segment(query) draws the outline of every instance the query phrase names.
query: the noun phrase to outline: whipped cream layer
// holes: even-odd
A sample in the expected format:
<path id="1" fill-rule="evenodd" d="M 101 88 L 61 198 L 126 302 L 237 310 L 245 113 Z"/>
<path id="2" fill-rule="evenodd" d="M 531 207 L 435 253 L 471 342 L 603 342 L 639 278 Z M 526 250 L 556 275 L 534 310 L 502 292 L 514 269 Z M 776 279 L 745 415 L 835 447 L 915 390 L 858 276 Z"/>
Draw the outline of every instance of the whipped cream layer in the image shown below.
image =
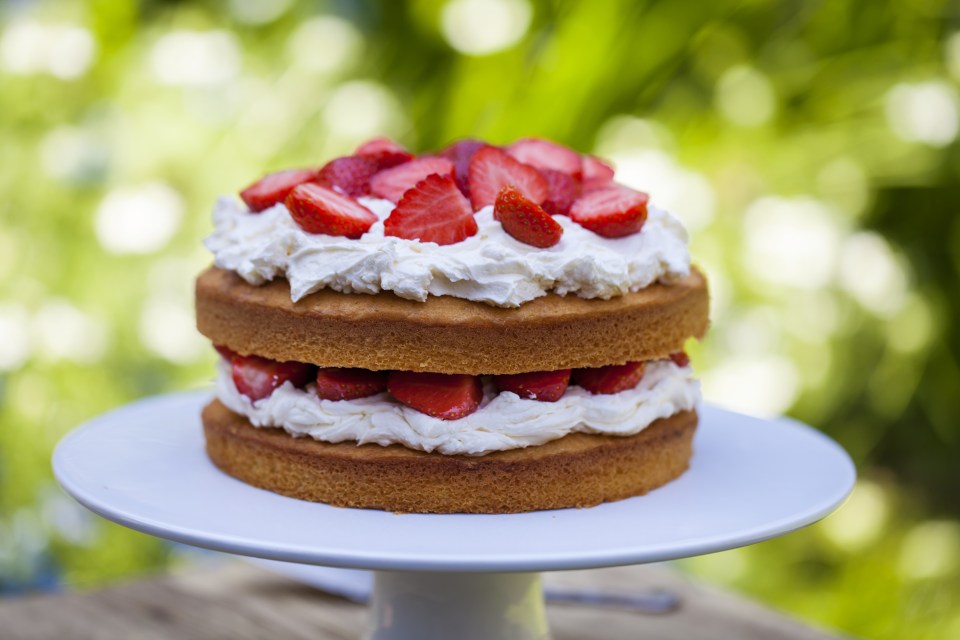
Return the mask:
<path id="1" fill-rule="evenodd" d="M 614 394 L 593 395 L 580 387 L 571 385 L 563 397 L 553 403 L 521 398 L 513 392 L 496 392 L 492 385 L 486 385 L 484 399 L 477 411 L 461 419 L 447 421 L 434 418 L 399 403 L 385 393 L 354 400 L 336 401 L 319 399 L 311 385 L 302 391 L 287 381 L 270 396 L 254 402 L 237 392 L 227 363 L 221 361 L 216 382 L 216 397 L 230 409 L 244 416 L 256 427 L 280 427 L 295 437 L 309 437 L 331 443 L 350 441 L 383 445 L 400 444 L 412 449 L 451 455 L 481 455 L 495 451 L 539 445 L 574 432 L 625 436 L 639 433 L 657 419 L 695 408 L 700 399 L 700 388 L 690 367 L 679 367 L 668 360 L 648 363 L 643 378 L 637 387 Z"/>
<path id="2" fill-rule="evenodd" d="M 605 238 L 585 229 L 566 216 L 553 216 L 565 232 L 556 246 L 542 250 L 513 239 L 493 217 L 491 205 L 477 212 L 478 234 L 450 246 L 385 236 L 383 222 L 395 206 L 390 201 L 363 197 L 358 200 L 380 218 L 360 239 L 306 233 L 294 222 L 283 203 L 255 214 L 234 198 L 223 197 L 217 200 L 213 214 L 215 232 L 204 241 L 219 267 L 236 272 L 250 284 L 259 285 L 278 277 L 287 277 L 294 301 L 325 287 L 346 293 L 377 293 L 386 289 L 403 298 L 423 301 L 430 295 L 447 295 L 504 307 L 515 307 L 550 292 L 606 299 L 645 288 L 656 281 L 668 283 L 689 275 L 690 265 L 687 233 L 681 222 L 666 211 L 650 206 L 647 220 L 640 232 L 621 238 Z"/>

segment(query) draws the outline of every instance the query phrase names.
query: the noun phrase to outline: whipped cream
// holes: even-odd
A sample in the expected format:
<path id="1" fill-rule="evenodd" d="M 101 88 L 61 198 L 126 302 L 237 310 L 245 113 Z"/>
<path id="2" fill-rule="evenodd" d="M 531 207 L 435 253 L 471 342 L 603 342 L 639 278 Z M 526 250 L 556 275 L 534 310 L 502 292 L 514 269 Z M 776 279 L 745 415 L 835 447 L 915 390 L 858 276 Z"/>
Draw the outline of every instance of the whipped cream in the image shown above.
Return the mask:
<path id="1" fill-rule="evenodd" d="M 221 196 L 213 211 L 215 230 L 204 242 L 214 255 L 216 266 L 236 272 L 250 284 L 259 285 L 278 277 L 287 277 L 294 301 L 324 287 L 347 293 L 375 294 L 387 289 L 404 298 L 425 301 L 429 295 L 446 295 L 512 308 L 550 292 L 606 299 L 645 288 L 656 281 L 671 282 L 689 275 L 690 261 L 687 232 L 680 221 L 667 212 L 651 206 L 641 232 L 621 238 L 604 238 L 582 227 L 566 216 L 553 216 L 564 230 L 560 243 L 544 250 L 519 242 L 506 233 L 487 206 L 476 213 L 478 234 L 450 246 L 385 236 L 383 222 L 395 206 L 391 201 L 363 197 L 358 200 L 380 218 L 360 239 L 306 233 L 295 223 L 282 203 L 254 215 L 235 199 Z"/>
<path id="2" fill-rule="evenodd" d="M 560 399 L 553 403 L 521 398 L 513 392 L 497 392 L 490 383 L 486 385 L 484 398 L 477 411 L 461 419 L 447 421 L 431 417 L 393 400 L 385 393 L 354 400 L 335 401 L 319 399 L 312 385 L 301 391 L 287 381 L 270 396 L 254 402 L 236 390 L 227 362 L 220 361 L 216 387 L 217 398 L 230 409 L 245 416 L 255 427 L 281 427 L 296 438 L 305 436 L 331 443 L 350 441 L 383 445 L 400 444 L 412 449 L 451 455 L 481 455 L 495 451 L 539 445 L 574 432 L 627 436 L 639 433 L 657 419 L 695 408 L 700 399 L 700 388 L 690 367 L 681 367 L 667 360 L 647 363 L 645 374 L 637 387 L 614 394 L 593 395 L 581 387 L 571 385 Z"/>

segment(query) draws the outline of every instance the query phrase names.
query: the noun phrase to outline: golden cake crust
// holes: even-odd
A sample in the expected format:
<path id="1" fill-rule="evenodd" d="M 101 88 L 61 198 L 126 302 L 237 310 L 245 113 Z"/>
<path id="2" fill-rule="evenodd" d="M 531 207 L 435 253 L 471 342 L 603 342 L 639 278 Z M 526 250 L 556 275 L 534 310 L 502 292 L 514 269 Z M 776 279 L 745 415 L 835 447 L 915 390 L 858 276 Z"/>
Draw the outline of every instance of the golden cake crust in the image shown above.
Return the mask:
<path id="1" fill-rule="evenodd" d="M 423 302 L 403 299 L 388 292 L 372 295 L 320 290 L 295 303 L 290 300 L 289 284 L 282 278 L 261 286 L 251 286 L 233 272 L 212 267 L 200 275 L 196 283 L 197 328 L 209 339 L 243 354 L 254 354 L 281 361 L 294 360 L 328 366 L 478 374 L 502 374 L 606 365 L 661 358 L 682 349 L 688 337 L 702 337 L 708 326 L 708 296 L 705 278 L 695 268 L 689 277 L 667 286 L 658 284 L 607 301 L 549 294 L 511 310 L 447 296 L 432 297 Z"/>
<path id="2" fill-rule="evenodd" d="M 440 513 L 509 513 L 558 508 L 585 507 L 643 494 L 679 476 L 688 467 L 698 415 L 692 410 L 658 421 L 634 436 L 609 436 L 575 433 L 539 446 L 496 452 L 481 457 L 451 456 L 415 451 L 399 445 L 384 447 L 374 444 L 326 443 L 307 438 L 295 438 L 278 428 L 256 428 L 216 400 L 205 407 L 202 414 L 208 456 L 221 470 L 249 484 L 296 498 L 347 507 L 384 509 L 399 512 Z"/>

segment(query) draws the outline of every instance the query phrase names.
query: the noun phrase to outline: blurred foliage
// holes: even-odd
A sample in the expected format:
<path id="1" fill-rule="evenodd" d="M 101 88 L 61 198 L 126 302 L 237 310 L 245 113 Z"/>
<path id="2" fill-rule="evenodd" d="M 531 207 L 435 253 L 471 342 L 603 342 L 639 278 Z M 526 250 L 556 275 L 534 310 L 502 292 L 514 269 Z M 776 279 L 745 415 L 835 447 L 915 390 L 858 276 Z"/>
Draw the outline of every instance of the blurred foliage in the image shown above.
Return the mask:
<path id="1" fill-rule="evenodd" d="M 960 638 L 960 309 L 960 218 L 954 213 L 960 190 L 960 28 L 945 2 L 715 0 L 711 2 L 467 0 L 361 1 L 228 0 L 193 2 L 53 1 L 0 4 L 0 530 L 0 593 L 87 586 L 167 566 L 170 546 L 95 519 L 61 494 L 52 482 L 48 460 L 54 443 L 78 422 L 137 397 L 208 384 L 214 355 L 192 327 L 191 279 L 210 259 L 199 242 L 210 228 L 207 211 L 217 194 L 237 190 L 267 169 L 319 163 L 383 132 L 422 152 L 464 135 L 501 141 L 538 134 L 614 159 L 621 180 L 645 190 L 684 219 L 691 231 L 693 254 L 711 276 L 714 328 L 706 343 L 691 348 L 710 400 L 762 415 L 788 412 L 836 437 L 856 459 L 864 478 L 848 505 L 822 523 L 778 540 L 680 563 L 686 570 L 747 592 L 817 624 L 872 638 Z"/>

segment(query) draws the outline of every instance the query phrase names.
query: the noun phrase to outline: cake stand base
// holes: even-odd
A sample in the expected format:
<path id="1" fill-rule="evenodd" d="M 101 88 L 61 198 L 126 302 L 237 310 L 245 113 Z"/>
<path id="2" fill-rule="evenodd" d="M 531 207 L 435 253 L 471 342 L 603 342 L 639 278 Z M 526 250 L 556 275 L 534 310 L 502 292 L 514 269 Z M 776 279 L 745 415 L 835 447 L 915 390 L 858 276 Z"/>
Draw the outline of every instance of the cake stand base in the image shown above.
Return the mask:
<path id="1" fill-rule="evenodd" d="M 54 474 L 66 491 L 97 514 L 139 531 L 188 544 L 236 554 L 293 563 L 377 571 L 367 638 L 379 640 L 481 639 L 531 639 L 548 637 L 539 572 L 655 562 L 735 548 L 787 533 L 818 520 L 839 506 L 853 488 L 856 472 L 847 454 L 833 441 L 811 428 L 787 419 L 763 420 L 703 405 L 690 469 L 678 479 L 647 495 L 588 508 L 513 514 L 394 514 L 380 511 L 339 508 L 297 500 L 254 488 L 220 472 L 206 457 L 199 415 L 210 394 L 187 392 L 143 400 L 98 417 L 65 437 L 54 452 Z"/>
<path id="2" fill-rule="evenodd" d="M 540 574 L 535 572 L 520 573 L 399 572 L 379 571 L 375 573 L 368 631 L 365 640 L 488 640 L 492 638 L 515 640 L 541 640 L 549 637 Z"/>

